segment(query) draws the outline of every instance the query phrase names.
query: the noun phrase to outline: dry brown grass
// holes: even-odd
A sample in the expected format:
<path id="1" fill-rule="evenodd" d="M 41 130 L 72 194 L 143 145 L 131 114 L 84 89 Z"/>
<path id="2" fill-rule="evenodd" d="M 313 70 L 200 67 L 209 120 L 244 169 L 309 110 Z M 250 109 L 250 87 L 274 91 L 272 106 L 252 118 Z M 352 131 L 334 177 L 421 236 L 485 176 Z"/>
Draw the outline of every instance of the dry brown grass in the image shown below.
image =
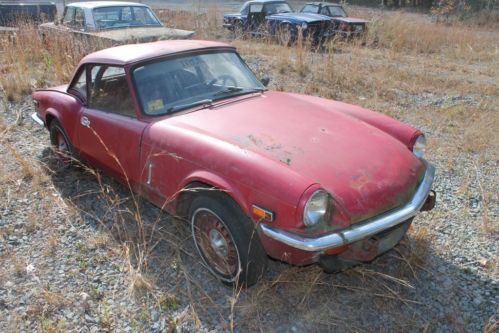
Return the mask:
<path id="1" fill-rule="evenodd" d="M 18 25 L 20 30 L 8 38 L 0 38 L 0 49 L 4 50 L 0 62 L 0 88 L 8 100 L 20 101 L 25 95 L 31 93 L 34 89 L 49 86 L 68 81 L 76 65 L 83 56 L 101 47 L 101 45 L 90 45 L 74 38 L 70 35 L 44 33 L 36 28 L 33 24 L 22 22 Z"/>
<path id="2" fill-rule="evenodd" d="M 216 39 L 222 37 L 224 32 L 222 27 L 223 19 L 223 13 L 221 8 L 215 3 L 211 3 L 206 6 L 201 2 L 198 2 L 192 10 L 181 10 L 159 9 L 155 10 L 155 13 L 166 26 L 181 29 L 195 31 L 194 38 L 197 39 Z"/>

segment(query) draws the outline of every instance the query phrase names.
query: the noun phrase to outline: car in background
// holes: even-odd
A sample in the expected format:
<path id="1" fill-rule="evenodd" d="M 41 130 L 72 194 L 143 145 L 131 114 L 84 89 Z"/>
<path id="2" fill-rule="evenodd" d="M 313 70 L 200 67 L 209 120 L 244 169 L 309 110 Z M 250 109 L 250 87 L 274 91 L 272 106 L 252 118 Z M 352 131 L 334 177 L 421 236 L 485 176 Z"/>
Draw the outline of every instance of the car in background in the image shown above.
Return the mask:
<path id="1" fill-rule="evenodd" d="M 54 21 L 57 15 L 57 10 L 55 2 L 39 1 L 18 2 L 16 1 L 0 1 L 0 26 L 15 26 L 19 20 L 25 21 L 38 22 Z"/>
<path id="2" fill-rule="evenodd" d="M 305 13 L 295 13 L 292 8 L 286 1 L 266 0 L 256 0 L 245 2 L 238 13 L 229 14 L 225 14 L 223 26 L 232 31 L 239 33 L 246 33 L 257 36 L 270 36 L 275 38 L 281 43 L 285 45 L 291 44 L 296 41 L 300 33 L 304 39 L 310 39 L 314 42 L 321 42 L 329 38 L 332 33 L 332 24 L 329 18 L 322 15 Z"/>
<path id="3" fill-rule="evenodd" d="M 333 30 L 335 34 L 344 37 L 350 37 L 363 35 L 367 30 L 367 25 L 368 21 L 363 19 L 350 17 L 347 14 L 342 5 L 328 2 L 312 2 L 304 5 L 300 12 L 303 13 L 311 13 L 325 15 L 331 18 L 333 25 Z"/>
<path id="4" fill-rule="evenodd" d="M 96 1 L 92 2 L 77 2 L 66 5 L 61 21 L 39 25 L 45 34 L 55 32 L 72 33 L 81 38 L 91 40 L 109 41 L 114 45 L 132 43 L 139 43 L 170 39 L 184 39 L 192 37 L 193 32 L 165 27 L 149 7 L 143 4 L 130 2 L 108 1 Z"/>
<path id="5" fill-rule="evenodd" d="M 360 262 L 367 262 L 394 247 L 403 238 L 418 211 L 434 208 L 436 195 L 431 189 L 436 169 L 424 159 L 425 138 L 422 132 L 385 115 L 344 103 L 312 96 L 266 90 L 232 46 L 218 42 L 187 40 L 171 40 L 151 43 L 123 45 L 92 53 L 81 60 L 69 84 L 36 91 L 32 95 L 36 111 L 32 116 L 35 121 L 49 130 L 51 144 L 65 167 L 73 163 L 69 156 L 84 160 L 113 176 L 163 209 L 189 222 L 193 242 L 204 264 L 216 278 L 229 285 L 250 285 L 256 283 L 265 271 L 267 256 L 296 265 L 320 264 L 327 272 L 338 271 Z"/>

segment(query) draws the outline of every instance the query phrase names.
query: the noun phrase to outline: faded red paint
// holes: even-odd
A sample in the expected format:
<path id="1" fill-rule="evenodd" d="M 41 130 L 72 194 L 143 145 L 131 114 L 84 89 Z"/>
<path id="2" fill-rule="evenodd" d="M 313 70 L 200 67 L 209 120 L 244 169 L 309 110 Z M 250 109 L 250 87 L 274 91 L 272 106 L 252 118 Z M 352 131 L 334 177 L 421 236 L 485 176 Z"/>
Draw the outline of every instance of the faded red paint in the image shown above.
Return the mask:
<path id="1" fill-rule="evenodd" d="M 314 230 L 315 235 L 343 228 L 364 218 L 376 215 L 400 205 L 411 197 L 425 169 L 424 165 L 410 150 L 419 131 L 384 115 L 355 106 L 311 96 L 269 91 L 227 99 L 209 108 L 194 112 L 185 111 L 158 118 L 144 116 L 140 111 L 129 79 L 129 85 L 136 108 L 137 119 L 86 109 L 77 99 L 66 92 L 66 86 L 35 92 L 32 97 L 39 102 L 38 115 L 47 122 L 49 116 L 57 118 L 66 131 L 76 151 L 85 159 L 123 181 L 128 181 L 134 190 L 147 197 L 157 205 L 170 211 L 175 212 L 175 194 L 193 182 L 202 182 L 224 190 L 251 216 L 251 204 L 263 207 L 275 213 L 273 225 L 299 233 L 311 233 L 303 226 L 303 207 L 310 194 L 321 187 L 331 193 L 335 202 L 335 209 L 329 226 L 324 230 Z M 139 45 L 128 45 L 96 52 L 84 58 L 79 64 L 96 63 L 124 65 L 128 76 L 130 66 L 149 59 L 173 53 L 189 52 L 193 50 L 231 47 L 223 43 L 196 41 L 168 41 Z M 270 256 L 295 264 L 307 264 L 316 260 L 317 254 L 295 249 L 261 235 L 263 245 Z M 90 129 L 79 123 L 82 116 L 88 117 L 92 125 Z"/>

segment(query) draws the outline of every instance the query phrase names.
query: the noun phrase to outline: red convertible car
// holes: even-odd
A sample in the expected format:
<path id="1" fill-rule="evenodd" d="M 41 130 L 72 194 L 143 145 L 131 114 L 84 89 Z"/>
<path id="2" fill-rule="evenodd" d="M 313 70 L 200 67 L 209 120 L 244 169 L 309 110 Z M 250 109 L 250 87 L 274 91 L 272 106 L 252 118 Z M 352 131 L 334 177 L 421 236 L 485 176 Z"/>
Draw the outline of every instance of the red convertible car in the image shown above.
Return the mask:
<path id="1" fill-rule="evenodd" d="M 207 268 L 220 280 L 227 284 L 252 285 L 264 274 L 268 256 L 296 265 L 318 263 L 327 271 L 338 271 L 359 262 L 367 262 L 396 245 L 405 234 L 414 217 L 419 211 L 433 209 L 436 194 L 431 190 L 435 168 L 423 159 L 425 139 L 420 131 L 384 115 L 355 106 L 316 97 L 266 90 L 231 45 L 216 42 L 187 40 L 174 40 L 135 45 L 126 45 L 98 51 L 82 59 L 69 85 L 36 91 L 33 95 L 36 111 L 31 117 L 49 130 L 51 143 L 64 163 L 69 164 L 66 154 L 85 161 L 130 185 L 132 189 L 166 210 L 189 221 L 195 246 Z"/>

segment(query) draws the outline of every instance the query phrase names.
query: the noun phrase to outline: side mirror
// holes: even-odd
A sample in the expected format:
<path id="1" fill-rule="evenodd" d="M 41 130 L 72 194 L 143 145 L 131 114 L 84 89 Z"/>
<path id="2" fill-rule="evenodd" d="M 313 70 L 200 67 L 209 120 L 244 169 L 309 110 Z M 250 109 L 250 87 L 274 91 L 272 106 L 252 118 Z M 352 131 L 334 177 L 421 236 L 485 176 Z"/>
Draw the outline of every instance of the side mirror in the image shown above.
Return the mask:
<path id="1" fill-rule="evenodd" d="M 270 81 L 270 77 L 266 76 L 264 76 L 264 77 L 260 79 L 260 82 L 266 87 L 267 87 Z"/>

